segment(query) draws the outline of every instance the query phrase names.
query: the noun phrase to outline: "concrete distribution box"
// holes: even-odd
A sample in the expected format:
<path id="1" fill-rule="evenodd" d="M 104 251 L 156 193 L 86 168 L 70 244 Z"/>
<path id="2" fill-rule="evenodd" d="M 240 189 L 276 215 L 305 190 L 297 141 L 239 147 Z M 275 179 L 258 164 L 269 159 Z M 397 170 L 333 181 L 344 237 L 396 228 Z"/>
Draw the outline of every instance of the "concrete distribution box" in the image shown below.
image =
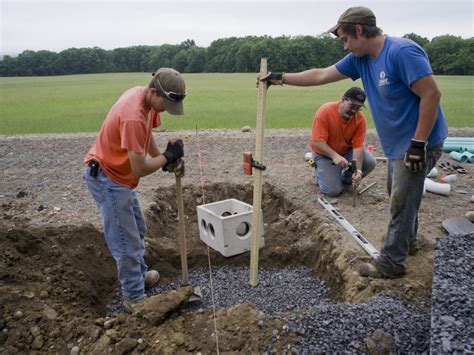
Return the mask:
<path id="1" fill-rule="evenodd" d="M 243 253 L 251 249 L 252 221 L 253 207 L 250 205 L 235 199 L 225 200 L 198 206 L 197 211 L 199 227 L 200 239 L 209 246 L 227 257 Z M 260 224 L 259 231 L 260 241 L 259 246 L 260 248 L 264 246 L 263 214 L 260 210 Z"/>

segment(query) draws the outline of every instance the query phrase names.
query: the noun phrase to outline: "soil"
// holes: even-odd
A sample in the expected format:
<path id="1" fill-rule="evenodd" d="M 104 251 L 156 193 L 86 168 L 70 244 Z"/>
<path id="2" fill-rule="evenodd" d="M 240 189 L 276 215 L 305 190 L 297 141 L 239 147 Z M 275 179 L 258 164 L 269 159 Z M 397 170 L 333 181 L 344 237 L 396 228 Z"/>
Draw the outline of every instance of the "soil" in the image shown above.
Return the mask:
<path id="1" fill-rule="evenodd" d="M 95 138 L 95 134 L 67 135 L 0 136 L 0 160 L 2 168 L 0 238 L 0 353 L 50 352 L 65 353 L 134 353 L 217 352 L 213 312 L 191 313 L 181 312 L 180 308 L 187 296 L 185 287 L 170 295 L 160 295 L 160 303 L 169 306 L 160 316 L 151 317 L 142 312 L 136 315 L 120 314 L 106 317 L 106 305 L 117 297 L 118 287 L 115 264 L 104 241 L 99 213 L 82 180 L 83 157 Z M 363 302 L 379 293 L 389 293 L 410 302 L 430 302 L 435 239 L 446 235 L 441 223 L 447 218 L 464 215 L 472 207 L 474 165 L 462 164 L 469 174 L 457 174 L 458 179 L 452 183 L 449 197 L 425 193 L 419 216 L 419 233 L 424 245 L 416 255 L 408 257 L 407 275 L 401 279 L 381 280 L 360 277 L 357 272 L 360 262 L 371 259 L 351 237 L 317 202 L 318 197 L 323 197 L 313 179 L 312 170 L 304 159 L 310 130 L 266 130 L 264 146 L 266 170 L 263 174 L 263 211 L 265 226 L 265 247 L 260 250 L 259 265 L 266 268 L 278 268 L 285 265 L 304 265 L 326 282 L 332 297 L 343 302 Z M 202 131 L 154 132 L 159 146 L 164 147 L 169 138 L 183 137 L 185 142 L 186 175 L 182 180 L 189 268 L 222 264 L 249 265 L 249 252 L 228 259 L 208 247 L 199 239 L 196 206 L 233 197 L 252 205 L 254 178 L 243 174 L 242 152 L 255 150 L 255 133 L 236 130 L 200 130 Z M 148 225 L 146 259 L 149 267 L 159 270 L 163 283 L 180 275 L 179 245 L 177 239 L 177 207 L 174 175 L 161 172 L 142 178 L 138 189 Z M 216 318 L 219 323 L 219 352 L 284 352 L 297 342 L 297 336 L 289 332 L 276 338 L 271 329 L 282 329 L 282 322 L 260 312 L 249 302 L 227 309 L 216 310 Z M 389 199 L 385 190 L 386 162 L 379 161 L 374 172 L 362 182 L 362 187 L 376 181 L 374 186 L 357 196 L 356 207 L 352 207 L 353 197 L 351 190 L 328 200 L 377 250 L 381 247 L 389 216 Z M 375 131 L 368 132 L 367 144 L 373 145 L 375 156 L 383 156 Z M 450 130 L 450 136 L 474 136 L 474 128 Z M 262 330 L 258 324 L 263 318 L 267 327 Z M 438 168 L 441 176 L 452 173 Z M 450 160 L 445 154 L 441 160 Z"/>

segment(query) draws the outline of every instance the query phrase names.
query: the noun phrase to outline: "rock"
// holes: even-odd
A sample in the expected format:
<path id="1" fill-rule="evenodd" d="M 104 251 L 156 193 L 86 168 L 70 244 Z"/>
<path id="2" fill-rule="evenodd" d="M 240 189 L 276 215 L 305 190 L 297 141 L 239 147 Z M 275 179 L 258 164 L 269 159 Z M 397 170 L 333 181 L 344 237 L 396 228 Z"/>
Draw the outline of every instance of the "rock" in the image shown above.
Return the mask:
<path id="1" fill-rule="evenodd" d="M 70 355 L 79 355 L 80 351 L 80 348 L 78 346 L 74 346 L 74 348 L 73 346 L 70 352 Z"/>
<path id="2" fill-rule="evenodd" d="M 115 350 L 116 354 L 125 354 L 129 352 L 134 349 L 137 345 L 138 344 L 137 340 L 128 337 L 123 339 L 115 345 Z"/>
<path id="3" fill-rule="evenodd" d="M 251 132 L 252 130 L 250 126 L 245 126 L 241 128 L 241 132 Z"/>
<path id="4" fill-rule="evenodd" d="M 44 299 L 48 297 L 49 295 L 48 291 L 44 290 L 43 289 L 40 293 L 39 297 L 42 299 Z"/>
<path id="5" fill-rule="evenodd" d="M 57 313 L 53 308 L 46 306 L 43 311 L 43 315 L 49 320 L 53 320 L 57 319 Z"/>
<path id="6" fill-rule="evenodd" d="M 148 320 L 151 325 L 156 326 L 162 323 L 167 317 L 171 313 L 180 308 L 188 302 L 189 298 L 193 293 L 193 287 L 187 286 L 188 287 L 183 287 L 171 292 L 150 297 L 145 300 L 143 309 L 138 314 L 147 320 Z"/>
<path id="7" fill-rule="evenodd" d="M 23 312 L 19 310 L 14 313 L 14 318 L 17 319 L 21 319 L 23 316 Z"/>
<path id="8" fill-rule="evenodd" d="M 103 327 L 106 329 L 111 329 L 114 325 L 116 321 L 115 319 L 108 319 L 110 320 L 106 320 L 103 324 Z"/>
<path id="9" fill-rule="evenodd" d="M 39 326 L 34 326 L 30 328 L 30 333 L 34 336 L 32 337 L 36 337 L 40 335 L 41 333 Z"/>
<path id="10" fill-rule="evenodd" d="M 35 337 L 32 344 L 31 343 L 31 348 L 35 350 L 39 350 L 43 347 L 44 343 L 43 337 L 40 335 L 39 335 Z"/>
<path id="11" fill-rule="evenodd" d="M 366 343 L 369 354 L 378 354 L 376 355 L 385 354 L 396 354 L 395 342 L 393 338 L 390 334 L 386 333 L 379 329 L 376 329 L 370 337 L 366 339 Z"/>
<path id="12" fill-rule="evenodd" d="M 468 211 L 467 213 L 466 211 L 465 217 L 467 218 L 472 222 L 474 222 L 474 211 Z"/>
<path id="13" fill-rule="evenodd" d="M 24 297 L 28 299 L 33 299 L 35 297 L 34 293 L 30 292 L 26 292 L 25 294 L 24 292 Z"/>

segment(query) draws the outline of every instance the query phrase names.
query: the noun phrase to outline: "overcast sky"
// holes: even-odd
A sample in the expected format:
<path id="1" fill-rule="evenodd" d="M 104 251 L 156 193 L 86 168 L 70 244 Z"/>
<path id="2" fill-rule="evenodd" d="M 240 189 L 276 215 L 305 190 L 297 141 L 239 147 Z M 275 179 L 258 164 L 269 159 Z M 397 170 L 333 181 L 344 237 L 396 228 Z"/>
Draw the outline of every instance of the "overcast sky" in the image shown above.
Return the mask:
<path id="1" fill-rule="evenodd" d="M 104 0 L 69 0 L 55 1 L 33 0 L 0 0 L 1 19 L 0 54 L 16 54 L 26 50 L 49 50 L 57 52 L 72 47 L 100 47 L 104 49 L 141 45 L 178 44 L 187 39 L 193 39 L 198 46 L 208 47 L 213 40 L 234 36 L 261 35 L 277 36 L 319 35 L 336 23 L 339 16 L 347 7 L 360 5 L 370 7 L 377 17 L 377 24 L 387 35 L 400 36 L 412 32 L 430 39 L 436 36 L 448 34 L 469 38 L 473 36 L 473 0 L 420 0 L 390 1 L 386 0 L 352 1 L 333 0 L 329 1 L 310 0 L 297 1 L 246 0 L 234 1 L 216 0 L 212 1 L 196 0 L 153 0 L 120 1 Z"/>

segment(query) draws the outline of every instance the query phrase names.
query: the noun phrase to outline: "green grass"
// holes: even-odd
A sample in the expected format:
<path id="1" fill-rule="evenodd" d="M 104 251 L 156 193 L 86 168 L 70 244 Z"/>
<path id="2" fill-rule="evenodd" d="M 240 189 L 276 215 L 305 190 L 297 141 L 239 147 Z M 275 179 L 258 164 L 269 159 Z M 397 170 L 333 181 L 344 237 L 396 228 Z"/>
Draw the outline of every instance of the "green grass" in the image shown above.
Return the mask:
<path id="1" fill-rule="evenodd" d="M 58 133 L 67 132 L 91 132 L 98 131 L 110 107 L 123 92 L 130 87 L 145 84 L 151 79 L 150 74 L 142 73 L 116 73 L 42 77 L 0 78 L 0 134 Z M 185 74 L 188 96 L 185 101 L 185 116 L 173 116 L 166 113 L 162 113 L 162 128 L 171 130 L 205 128 L 240 128 L 246 125 L 255 126 L 257 94 L 255 83 L 256 74 L 246 73 L 244 74 Z M 271 88 L 267 96 L 265 128 L 309 128 L 315 111 L 322 103 L 337 100 L 348 87 L 361 84 L 346 80 L 341 82 L 318 87 L 302 88 L 288 86 Z M 474 77 L 452 76 L 438 76 L 437 80 L 443 93 L 442 104 L 450 127 L 470 127 L 474 116 L 473 97 L 473 89 Z M 365 113 L 370 118 L 370 112 L 366 108 Z"/>

